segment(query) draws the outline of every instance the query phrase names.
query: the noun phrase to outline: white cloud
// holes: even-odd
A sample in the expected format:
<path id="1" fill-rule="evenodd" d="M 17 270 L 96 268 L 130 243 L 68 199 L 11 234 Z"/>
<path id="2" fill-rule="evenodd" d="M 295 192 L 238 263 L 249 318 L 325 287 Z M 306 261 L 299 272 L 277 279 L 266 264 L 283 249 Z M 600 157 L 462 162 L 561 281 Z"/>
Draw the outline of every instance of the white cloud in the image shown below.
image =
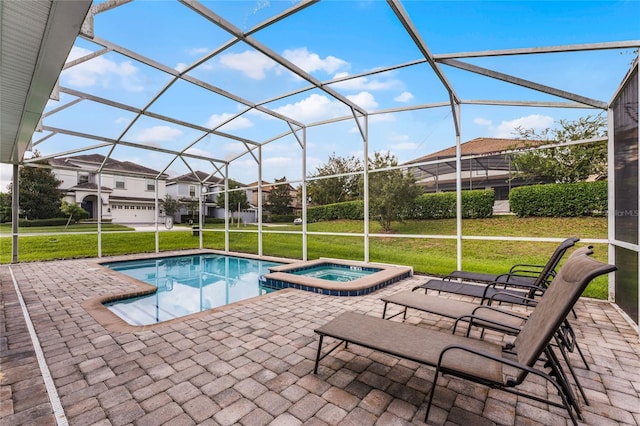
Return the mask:
<path id="1" fill-rule="evenodd" d="M 188 65 L 186 63 L 180 62 L 173 68 L 176 70 L 180 72 L 184 71 L 187 67 Z"/>
<path id="2" fill-rule="evenodd" d="M 374 96 L 368 92 L 361 92 L 355 95 L 350 95 L 346 97 L 353 102 L 366 110 L 374 109 L 379 105 L 375 100 Z"/>
<path id="3" fill-rule="evenodd" d="M 292 49 L 288 49 L 283 52 L 283 57 L 290 61 L 308 73 L 312 73 L 316 71 L 323 71 L 328 74 L 333 73 L 340 69 L 348 68 L 349 63 L 343 60 L 333 56 L 328 56 L 323 59 L 317 54 L 308 51 L 304 46 L 303 48 Z"/>
<path id="4" fill-rule="evenodd" d="M 144 88 L 139 70 L 129 61 L 116 62 L 106 58 L 102 55 L 81 63 L 65 70 L 61 74 L 61 79 L 71 86 L 78 87 L 91 87 L 97 85 L 104 87 L 109 87 L 114 79 L 124 90 L 135 92 L 142 91 Z M 90 50 L 74 46 L 69 55 L 67 61 L 71 61 L 92 53 Z"/>
<path id="5" fill-rule="evenodd" d="M 513 138 L 515 135 L 515 130 L 517 127 L 521 127 L 525 129 L 531 129 L 540 130 L 548 128 L 552 126 L 554 121 L 553 117 L 538 114 L 534 114 L 525 117 L 521 117 L 510 121 L 502 121 L 497 127 L 494 132 L 494 137 L 509 138 Z"/>
<path id="6" fill-rule="evenodd" d="M 208 52 L 209 52 L 209 49 L 205 47 L 200 47 L 198 48 L 192 48 L 187 50 L 188 54 L 192 56 L 198 56 L 203 55 Z"/>
<path id="7" fill-rule="evenodd" d="M 489 136 L 499 138 L 513 138 L 517 136 L 515 129 L 519 127 L 526 129 L 542 130 L 551 127 L 555 120 L 549 116 L 538 114 L 533 114 L 531 115 L 510 120 L 501 121 L 499 125 L 495 126 L 491 120 L 479 117 L 473 119 L 473 123 L 487 128 Z"/>
<path id="8" fill-rule="evenodd" d="M 0 192 L 8 192 L 7 186 L 11 182 L 13 175 L 13 166 L 9 164 L 0 164 Z"/>
<path id="9" fill-rule="evenodd" d="M 410 151 L 417 149 L 418 146 L 419 145 L 413 142 L 404 142 L 402 143 L 394 144 L 390 145 L 391 152 L 392 151 Z"/>
<path id="10" fill-rule="evenodd" d="M 403 85 L 399 80 L 390 79 L 388 80 L 381 80 L 376 78 L 360 77 L 350 80 L 346 80 L 332 84 L 331 87 L 346 90 L 388 90 Z M 335 73 L 334 78 L 339 78 L 348 76 L 348 72 Z"/>
<path id="11" fill-rule="evenodd" d="M 235 130 L 245 128 L 253 127 L 255 125 L 250 120 L 245 117 L 240 116 L 226 124 L 221 127 L 220 130 Z M 222 114 L 215 114 L 211 115 L 207 122 L 206 126 L 210 128 L 214 128 L 221 123 L 225 122 L 234 116 L 235 114 L 224 113 Z"/>
<path id="12" fill-rule="evenodd" d="M 190 147 L 184 152 L 194 155 L 196 155 L 211 158 L 215 156 L 210 152 L 199 148 L 194 147 Z"/>
<path id="13" fill-rule="evenodd" d="M 369 124 L 383 122 L 394 122 L 396 119 L 395 115 L 391 113 L 383 113 L 385 114 L 380 114 L 370 115 L 369 118 Z"/>
<path id="14" fill-rule="evenodd" d="M 263 80 L 266 76 L 266 71 L 275 68 L 277 64 L 272 60 L 259 52 L 247 50 L 241 53 L 230 53 L 220 56 L 220 64 L 227 68 L 240 71 L 250 78 L 256 80 Z"/>
<path id="15" fill-rule="evenodd" d="M 490 120 L 479 117 L 473 119 L 473 123 L 478 125 L 487 127 L 492 125 L 492 121 Z"/>
<path id="16" fill-rule="evenodd" d="M 398 102 L 405 103 L 409 101 L 414 98 L 413 94 L 407 91 L 404 91 L 399 95 L 394 98 L 394 100 Z"/>
<path id="17" fill-rule="evenodd" d="M 135 133 L 132 138 L 133 141 L 146 143 L 147 142 L 158 142 L 171 141 L 178 137 L 182 134 L 181 130 L 168 126 L 155 126 L 149 128 L 143 129 Z"/>
<path id="18" fill-rule="evenodd" d="M 123 117 L 120 117 L 116 119 L 115 122 L 117 124 L 129 123 L 131 120 L 127 118 Z"/>
<path id="19" fill-rule="evenodd" d="M 263 159 L 263 167 L 267 168 L 272 167 L 292 167 L 296 166 L 299 167 L 300 163 L 300 158 L 295 158 L 283 156 L 274 157 Z"/>
<path id="20" fill-rule="evenodd" d="M 313 94 L 298 102 L 282 106 L 275 109 L 276 112 L 303 122 L 317 121 L 338 116 L 342 106 L 337 101 L 333 101 L 326 96 L 317 94 Z"/>

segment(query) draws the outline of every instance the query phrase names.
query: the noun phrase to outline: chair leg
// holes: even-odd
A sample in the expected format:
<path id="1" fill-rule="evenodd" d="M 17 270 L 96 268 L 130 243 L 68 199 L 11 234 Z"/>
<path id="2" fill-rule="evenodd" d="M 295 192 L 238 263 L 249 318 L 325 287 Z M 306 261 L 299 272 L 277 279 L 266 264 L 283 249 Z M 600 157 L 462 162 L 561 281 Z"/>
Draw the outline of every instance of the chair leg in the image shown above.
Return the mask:
<path id="1" fill-rule="evenodd" d="M 319 362 L 320 360 L 321 351 L 323 340 L 324 335 L 320 335 L 319 338 L 318 348 L 317 353 L 314 370 L 314 374 L 317 374 Z"/>
<path id="2" fill-rule="evenodd" d="M 435 391 L 438 377 L 439 375 L 439 367 L 436 367 L 434 377 L 432 384 L 426 410 L 425 419 L 425 423 L 427 423 Z"/>
<path id="3" fill-rule="evenodd" d="M 556 335 L 556 340 L 561 353 L 578 389 L 586 405 L 591 405 L 582 386 L 574 370 L 563 344 L 559 340 Z"/>
<path id="4" fill-rule="evenodd" d="M 590 366 L 589 366 L 583 353 L 580 348 L 580 347 L 576 341 L 575 343 L 575 347 L 577 350 L 583 362 L 586 369 L 589 370 L 590 370 Z"/>
<path id="5" fill-rule="evenodd" d="M 583 421 L 582 413 L 576 398 L 567 379 L 566 375 L 560 366 L 559 361 L 555 353 L 549 345 L 545 350 L 547 356 L 547 366 L 551 369 L 550 376 L 555 377 L 555 385 L 563 402 L 575 426 L 578 425 L 574 415 L 575 414 L 579 420 Z"/>

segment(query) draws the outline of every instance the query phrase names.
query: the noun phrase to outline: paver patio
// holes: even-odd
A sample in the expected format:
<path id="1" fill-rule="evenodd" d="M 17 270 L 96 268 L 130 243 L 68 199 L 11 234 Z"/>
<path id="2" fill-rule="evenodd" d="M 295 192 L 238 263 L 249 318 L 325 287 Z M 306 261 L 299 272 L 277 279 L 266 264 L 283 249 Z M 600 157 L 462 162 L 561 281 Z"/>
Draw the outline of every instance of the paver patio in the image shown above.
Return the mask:
<path id="1" fill-rule="evenodd" d="M 131 281 L 99 266 L 96 259 L 85 259 L 0 266 L 0 425 L 55 424 L 55 419 L 10 273 L 11 268 L 21 290 L 69 424 L 76 425 L 264 425 L 328 424 L 379 425 L 424 424 L 425 395 L 433 378 L 433 369 L 353 345 L 322 360 L 318 375 L 312 373 L 318 340 L 313 330 L 344 310 L 381 316 L 383 305 L 379 297 L 423 283 L 426 277 L 415 276 L 363 297 L 332 297 L 295 290 L 282 291 L 161 325 L 126 332 L 103 326 L 81 304 L 97 296 L 133 290 Z M 584 298 L 575 306 L 579 318 L 571 320 L 592 370 L 586 370 L 575 353 L 573 362 L 592 405 L 582 405 L 586 425 L 640 425 L 640 347 L 637 334 L 611 304 Z M 493 425 L 571 424 L 564 410 L 460 380 L 440 377 L 429 424 Z M 418 326 L 450 329 L 451 321 L 410 310 L 408 321 Z M 547 388 L 539 381 L 531 380 L 526 387 L 545 396 Z M 487 338 L 500 339 L 498 334 L 490 334 Z"/>

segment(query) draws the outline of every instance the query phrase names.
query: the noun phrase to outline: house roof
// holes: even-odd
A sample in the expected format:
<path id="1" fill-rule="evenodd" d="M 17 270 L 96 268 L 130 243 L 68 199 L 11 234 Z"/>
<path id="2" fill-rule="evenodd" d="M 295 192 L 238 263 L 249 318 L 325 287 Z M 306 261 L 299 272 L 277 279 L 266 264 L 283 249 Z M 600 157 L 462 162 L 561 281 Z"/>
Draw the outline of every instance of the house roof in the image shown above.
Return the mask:
<path id="1" fill-rule="evenodd" d="M 175 183 L 181 182 L 192 183 L 202 183 L 200 182 L 209 183 L 220 184 L 225 183 L 223 179 L 213 176 L 209 176 L 209 173 L 197 170 L 192 173 L 189 173 L 168 179 L 168 183 Z M 241 186 L 245 186 L 243 184 L 239 183 Z"/>
<path id="2" fill-rule="evenodd" d="M 275 187 L 279 186 L 282 184 L 268 182 L 266 181 L 262 181 L 262 191 L 270 191 Z M 246 185 L 247 187 L 256 188 L 257 188 L 258 184 L 258 181 L 256 181 Z M 289 184 L 286 184 L 292 192 L 295 188 Z"/>
<path id="3" fill-rule="evenodd" d="M 91 191 L 97 191 L 98 187 L 96 183 L 86 182 L 75 185 L 67 190 L 68 191 L 74 191 L 78 190 Z M 104 186 L 101 186 L 101 191 L 104 192 L 112 192 L 113 190 L 112 188 Z"/>
<path id="4" fill-rule="evenodd" d="M 465 156 L 499 154 L 506 151 L 516 150 L 538 146 L 548 143 L 547 141 L 529 140 L 516 139 L 494 138 L 479 137 L 463 143 L 460 145 L 461 149 L 461 155 Z M 428 161 L 455 157 L 456 153 L 456 147 L 455 145 L 427 155 L 410 161 L 404 164 L 413 164 Z"/>
<path id="5" fill-rule="evenodd" d="M 512 168 L 510 159 L 506 153 L 547 144 L 549 141 L 496 138 L 490 138 L 480 137 L 461 144 L 461 171 L 465 172 L 481 170 L 492 171 L 495 177 L 496 172 L 501 171 L 508 175 Z M 414 171 L 418 170 L 427 176 L 447 179 L 445 175 L 456 173 L 456 147 L 453 146 L 404 163 L 409 166 L 416 164 Z M 426 179 L 422 175 L 421 180 Z"/>
<path id="6" fill-rule="evenodd" d="M 87 155 L 80 155 L 68 157 L 53 158 L 48 161 L 52 167 L 60 168 L 97 169 L 104 161 L 106 156 L 99 154 L 91 154 Z M 137 174 L 155 178 L 156 176 L 160 175 L 160 171 L 145 167 L 130 161 L 120 161 L 112 158 L 108 158 L 104 166 L 104 171 L 119 172 L 125 174 Z M 161 174 L 161 177 L 166 178 L 167 174 Z"/>

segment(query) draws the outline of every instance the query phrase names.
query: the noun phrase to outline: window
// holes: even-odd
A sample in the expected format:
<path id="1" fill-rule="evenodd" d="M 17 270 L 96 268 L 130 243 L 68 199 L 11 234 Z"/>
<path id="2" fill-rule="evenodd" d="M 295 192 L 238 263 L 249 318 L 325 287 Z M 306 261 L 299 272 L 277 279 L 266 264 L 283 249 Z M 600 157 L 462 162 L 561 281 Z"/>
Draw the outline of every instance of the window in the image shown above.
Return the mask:
<path id="1" fill-rule="evenodd" d="M 191 197 L 195 197 L 196 195 L 196 189 L 195 185 L 189 185 L 189 196 Z"/>
<path id="2" fill-rule="evenodd" d="M 146 190 L 149 191 L 154 191 L 155 189 L 155 180 L 151 179 L 147 179 L 146 182 Z"/>
<path id="3" fill-rule="evenodd" d="M 125 177 L 121 176 L 116 176 L 115 179 L 115 188 L 118 189 L 125 189 Z"/>
<path id="4" fill-rule="evenodd" d="M 78 175 L 78 184 L 90 183 L 89 182 L 89 174 L 87 173 L 79 172 Z"/>

